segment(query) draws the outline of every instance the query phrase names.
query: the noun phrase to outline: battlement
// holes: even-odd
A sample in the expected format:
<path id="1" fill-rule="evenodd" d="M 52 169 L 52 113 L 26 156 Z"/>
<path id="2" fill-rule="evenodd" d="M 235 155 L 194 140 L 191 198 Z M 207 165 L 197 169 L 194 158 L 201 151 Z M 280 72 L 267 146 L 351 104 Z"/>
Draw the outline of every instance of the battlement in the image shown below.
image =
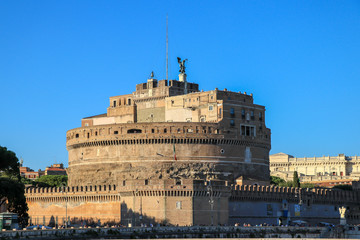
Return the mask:
<path id="1" fill-rule="evenodd" d="M 171 197 L 204 197 L 209 196 L 209 183 L 204 181 L 190 180 L 177 180 L 174 179 L 170 180 L 134 180 L 126 182 L 124 180 L 123 186 L 109 185 L 83 186 L 61 187 L 29 187 L 25 189 L 25 194 L 29 202 L 30 201 L 52 202 L 55 201 L 72 201 L 74 202 L 82 200 L 91 201 L 96 201 L 103 198 L 108 201 L 119 201 L 121 197 L 137 196 L 158 197 L 164 196 Z M 215 197 L 229 197 L 230 189 L 225 181 L 213 181 L 211 187 L 211 195 Z"/>
<path id="2" fill-rule="evenodd" d="M 245 185 L 241 186 L 238 185 L 233 187 L 231 195 L 231 198 L 236 200 L 243 199 L 248 199 L 264 201 L 280 201 L 280 202 L 284 199 L 294 202 L 299 202 L 299 200 L 306 201 L 309 203 L 338 204 L 340 205 L 345 203 L 348 204 L 356 204 L 360 199 L 360 193 L 356 191 L 348 191 L 329 189 L 318 189 L 300 188 L 288 187 L 266 186 L 249 186 Z"/>

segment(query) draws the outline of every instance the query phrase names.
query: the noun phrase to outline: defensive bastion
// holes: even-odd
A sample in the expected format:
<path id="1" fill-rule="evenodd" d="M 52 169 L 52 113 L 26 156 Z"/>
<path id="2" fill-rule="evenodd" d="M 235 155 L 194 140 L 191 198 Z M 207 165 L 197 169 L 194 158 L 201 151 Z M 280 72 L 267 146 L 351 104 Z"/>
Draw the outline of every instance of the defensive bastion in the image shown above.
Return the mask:
<path id="1" fill-rule="evenodd" d="M 65 221 L 80 222 L 86 220 L 121 222 L 126 225 L 139 225 L 145 223 L 172 225 L 218 225 L 244 221 L 241 206 L 249 206 L 254 203 L 259 204 L 244 212 L 252 213 L 257 209 L 266 209 L 263 203 L 267 201 L 275 207 L 285 199 L 291 203 L 300 196 L 305 200 L 310 196 L 326 205 L 347 203 L 351 206 L 358 197 L 355 193 L 337 195 L 331 191 L 313 192 L 269 187 L 269 152 L 271 148 L 271 133 L 265 124 L 265 107 L 254 103 L 252 94 L 222 90 L 200 91 L 197 84 L 188 82 L 183 65 L 178 80 L 158 80 L 151 76 L 145 83 L 137 84 L 135 92 L 125 95 L 110 97 L 110 103 L 106 113 L 82 119 L 80 128 L 69 130 L 66 135 L 69 155 L 69 186 L 65 188 L 50 188 L 26 189 L 26 195 L 32 223 L 47 224 L 51 221 L 62 225 Z M 275 211 L 268 211 L 267 218 L 276 221 L 278 215 Z M 239 187 L 235 185 L 255 185 Z M 328 217 L 335 217 L 334 213 Z"/>

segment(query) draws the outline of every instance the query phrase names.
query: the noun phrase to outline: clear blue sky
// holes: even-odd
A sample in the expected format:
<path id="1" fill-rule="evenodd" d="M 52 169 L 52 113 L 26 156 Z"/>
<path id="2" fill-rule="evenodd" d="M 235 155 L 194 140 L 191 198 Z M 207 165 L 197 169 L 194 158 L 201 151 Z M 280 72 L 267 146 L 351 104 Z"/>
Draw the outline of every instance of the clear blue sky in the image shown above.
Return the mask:
<path id="1" fill-rule="evenodd" d="M 152 69 L 159 80 L 165 78 L 165 45 L 166 13 L 169 17 L 170 78 L 176 78 L 178 73 L 177 57 L 188 58 L 187 71 L 189 81 L 199 83 L 201 89 L 210 90 L 216 88 L 253 93 L 255 103 L 266 106 L 266 124 L 272 131 L 272 153 L 283 152 L 300 157 L 344 154 L 360 156 L 360 1 L 144 1 L 1 1 L 0 3 L 0 101 L 1 105 L 0 128 L 0 145 L 5 146 L 24 159 L 24 164 L 36 170 L 47 166 L 57 161 L 67 164 L 66 131 L 80 126 L 81 118 L 106 112 L 110 96 L 130 93 L 135 90 L 135 84 L 145 82 Z"/>

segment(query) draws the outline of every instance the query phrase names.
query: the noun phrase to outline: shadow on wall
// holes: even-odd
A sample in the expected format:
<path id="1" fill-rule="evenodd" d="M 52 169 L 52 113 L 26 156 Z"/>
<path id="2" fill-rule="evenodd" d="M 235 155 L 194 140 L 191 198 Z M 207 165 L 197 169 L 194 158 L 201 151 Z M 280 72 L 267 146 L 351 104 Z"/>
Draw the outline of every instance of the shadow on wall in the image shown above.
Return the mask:
<path id="1" fill-rule="evenodd" d="M 126 203 L 122 203 L 121 206 L 121 224 L 125 226 L 140 226 L 144 225 L 149 226 L 152 224 L 154 226 L 158 225 L 163 226 L 170 225 L 165 221 L 157 222 L 154 217 L 149 217 L 145 215 L 143 215 L 140 210 L 140 212 L 135 212 L 131 209 L 128 208 Z"/>
<path id="2" fill-rule="evenodd" d="M 93 226 L 93 227 L 101 225 L 107 225 L 111 226 L 115 225 L 130 226 L 151 226 L 149 225 L 158 226 L 170 226 L 166 221 L 156 221 L 154 217 L 150 217 L 145 214 L 144 216 L 141 212 L 135 212 L 131 209 L 129 209 L 126 203 L 121 203 L 121 219 L 120 224 L 117 217 L 117 220 L 114 213 L 114 220 L 108 219 L 110 220 L 101 220 L 94 214 L 95 217 L 88 218 L 78 217 L 69 217 L 69 225 L 72 226 Z M 62 217 L 60 218 L 52 215 L 48 223 L 48 227 L 58 227 L 64 225 L 65 218 Z"/>

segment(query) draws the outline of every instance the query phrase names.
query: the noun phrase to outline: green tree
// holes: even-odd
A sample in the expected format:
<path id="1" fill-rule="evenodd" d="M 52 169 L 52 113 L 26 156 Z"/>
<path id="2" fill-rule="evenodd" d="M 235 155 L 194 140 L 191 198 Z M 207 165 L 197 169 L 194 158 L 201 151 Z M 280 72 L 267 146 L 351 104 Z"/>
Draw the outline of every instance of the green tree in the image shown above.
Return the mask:
<path id="1" fill-rule="evenodd" d="M 286 181 L 283 179 L 279 177 L 275 176 L 270 176 L 270 184 L 273 184 L 279 186 L 280 184 L 284 184 Z"/>
<path id="2" fill-rule="evenodd" d="M 293 187 L 300 187 L 300 180 L 298 176 L 298 172 L 296 171 L 294 171 L 293 178 Z"/>
<path id="3" fill-rule="evenodd" d="M 314 184 L 310 183 L 301 183 L 301 188 L 313 188 L 316 186 Z"/>
<path id="4" fill-rule="evenodd" d="M 68 178 L 66 175 L 44 175 L 35 180 L 34 179 L 34 184 L 35 184 L 40 187 L 56 187 L 67 186 L 67 182 Z"/>
<path id="5" fill-rule="evenodd" d="M 14 152 L 10 151 L 5 147 L 0 147 L 0 206 L 7 202 L 7 210 L 17 214 L 19 221 L 19 225 L 26 226 L 28 222 L 28 212 L 27 214 L 28 207 L 26 201 L 24 188 L 25 189 L 24 185 L 21 180 L 19 169 L 19 162 Z"/>

